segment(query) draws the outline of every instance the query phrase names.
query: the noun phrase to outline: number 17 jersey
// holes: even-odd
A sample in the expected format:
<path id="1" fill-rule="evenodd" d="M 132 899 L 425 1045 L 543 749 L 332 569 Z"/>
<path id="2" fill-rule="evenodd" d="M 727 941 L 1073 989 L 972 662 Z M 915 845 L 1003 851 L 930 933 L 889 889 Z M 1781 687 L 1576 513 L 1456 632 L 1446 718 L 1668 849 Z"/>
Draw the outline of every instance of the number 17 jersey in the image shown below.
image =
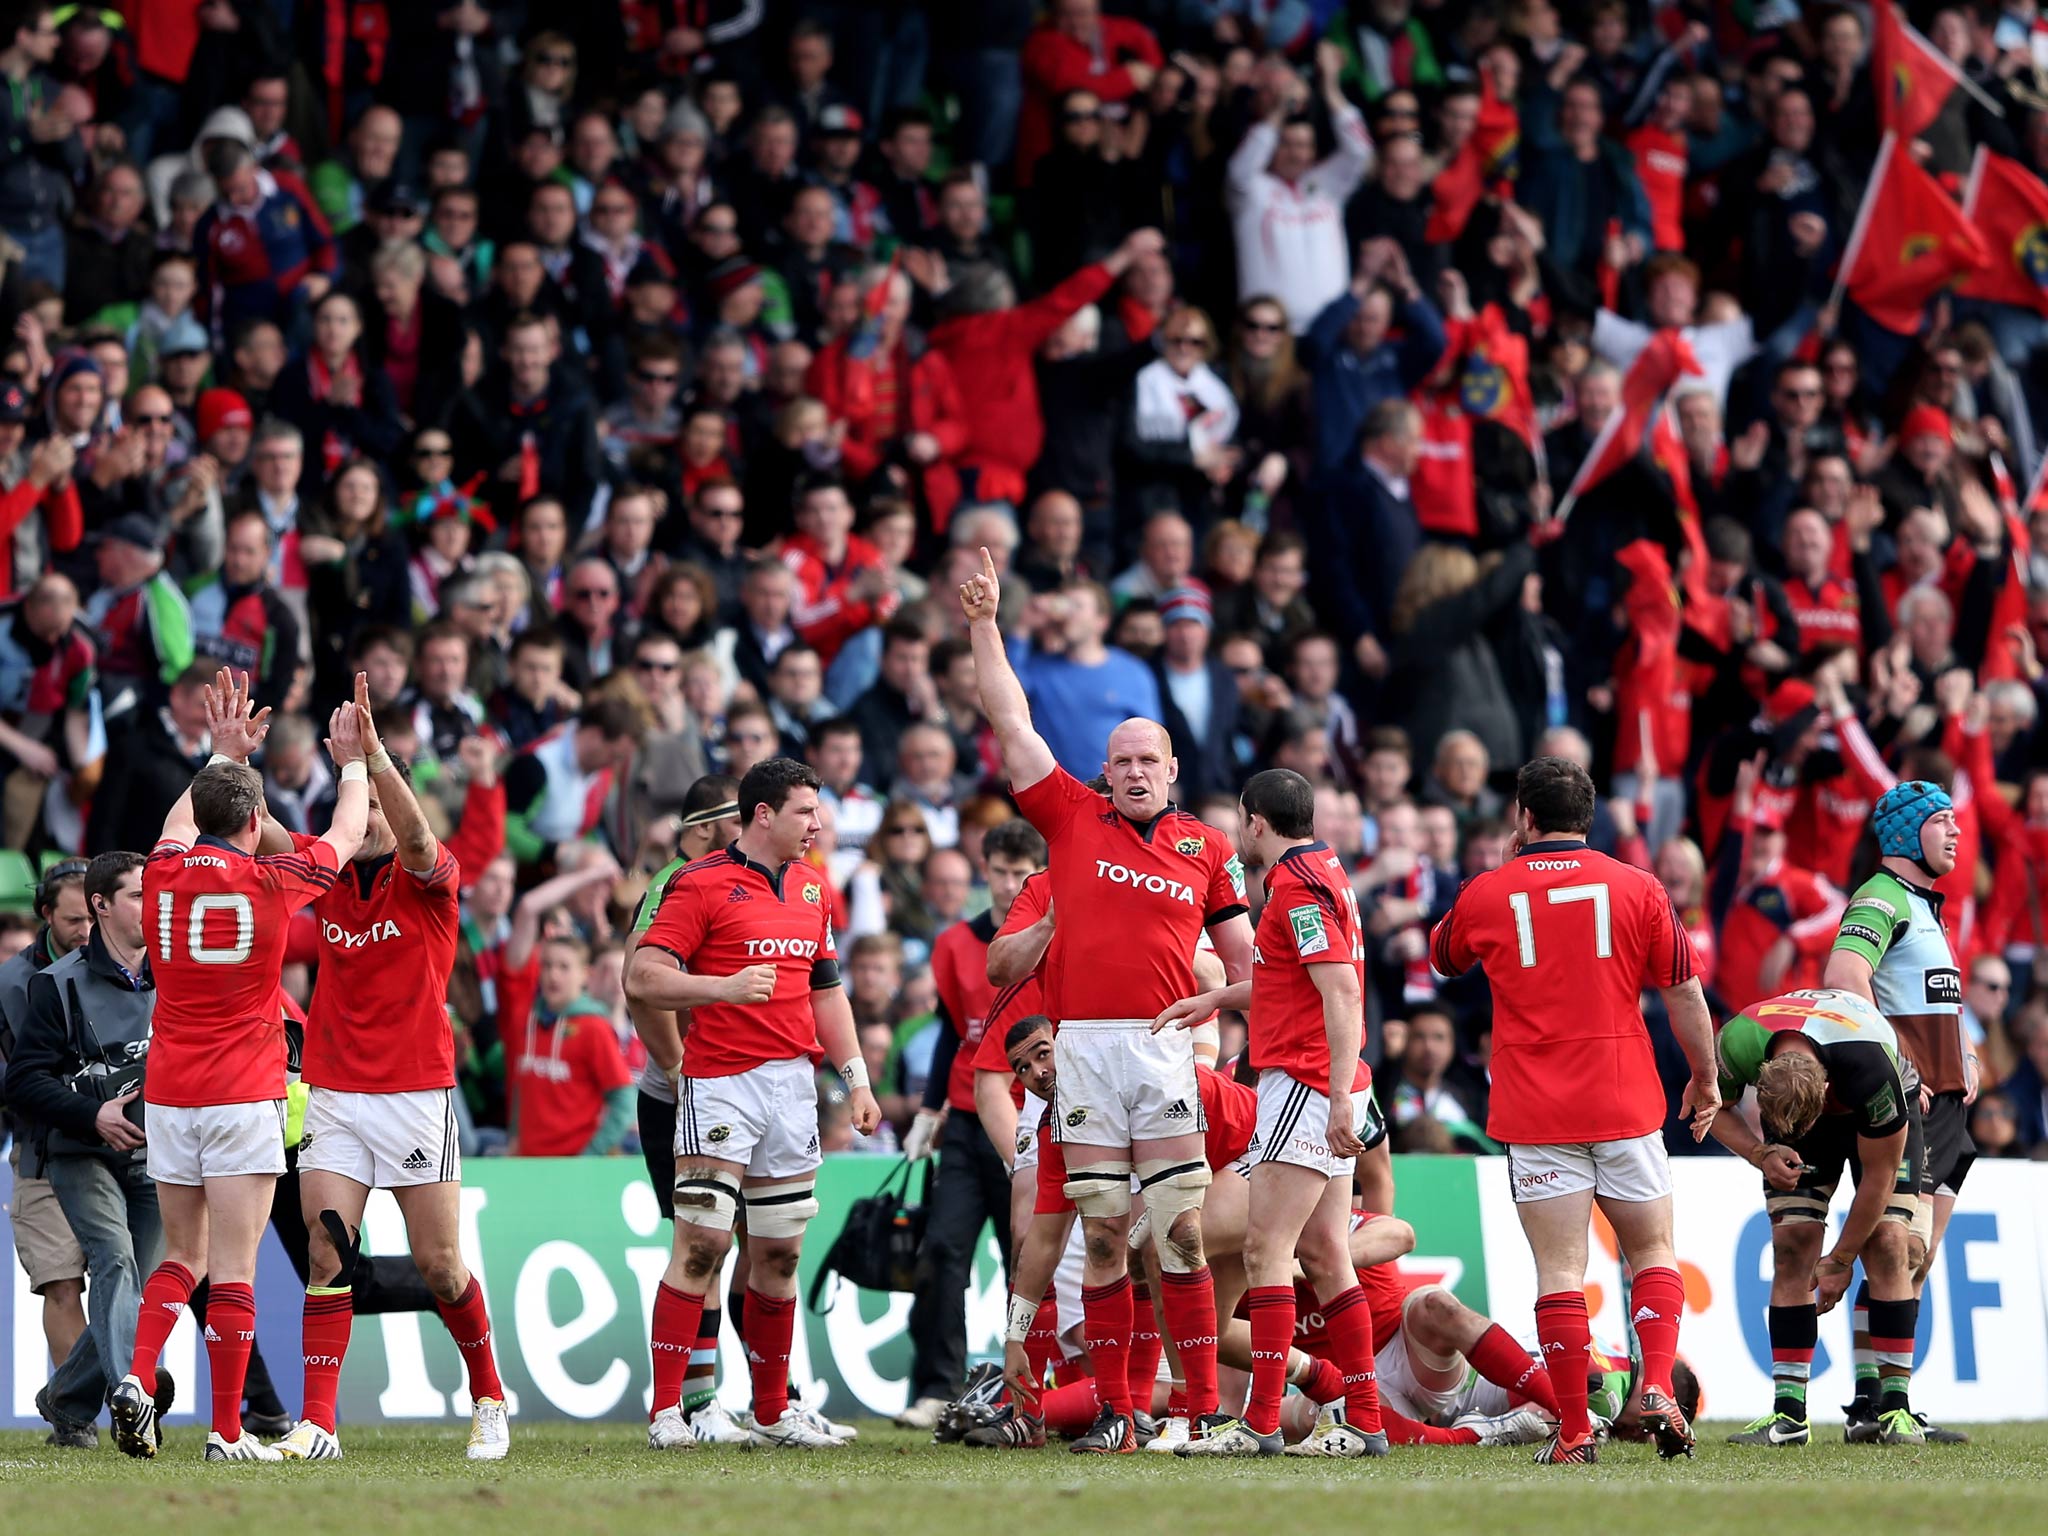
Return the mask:
<path id="1" fill-rule="evenodd" d="M 1498 868 L 1468 882 L 1432 937 L 1431 964 L 1446 977 L 1483 965 L 1493 997 L 1492 1086 L 1487 1131 L 1492 1138 L 1510 1144 L 1564 1144 L 1628 1139 L 1656 1132 L 1665 1120 L 1665 1098 L 1641 1009 L 1641 990 L 1679 985 L 1695 974 L 1696 958 L 1666 892 L 1654 876 L 1568 839 L 1528 844 Z"/>
<path id="2" fill-rule="evenodd" d="M 190 847 L 174 841 L 158 842 L 143 870 L 144 932 L 157 991 L 145 1093 L 147 1103 L 166 1106 L 201 1107 L 282 1099 L 286 1092 L 286 1041 L 279 993 L 290 915 L 328 891 L 337 877 L 334 846 L 318 841 L 291 853 L 256 857 L 218 838 L 203 834 Z"/>

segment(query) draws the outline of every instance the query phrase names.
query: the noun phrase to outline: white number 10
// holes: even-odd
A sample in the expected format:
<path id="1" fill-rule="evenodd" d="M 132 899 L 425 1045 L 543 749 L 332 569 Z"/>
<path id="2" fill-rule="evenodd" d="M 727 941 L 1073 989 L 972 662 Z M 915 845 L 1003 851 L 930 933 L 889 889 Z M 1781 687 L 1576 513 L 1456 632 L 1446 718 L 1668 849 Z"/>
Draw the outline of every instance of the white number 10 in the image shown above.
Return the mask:
<path id="1" fill-rule="evenodd" d="M 190 906 L 185 938 L 188 956 L 196 963 L 211 965 L 238 965 L 248 960 L 253 950 L 256 920 L 252 901 L 245 893 L 211 893 L 195 895 Z M 174 942 L 177 936 L 174 920 L 174 897 L 171 891 L 158 892 L 158 945 L 161 958 L 168 962 L 174 958 Z M 227 912 L 235 918 L 235 940 L 232 946 L 208 946 L 203 939 L 206 915 L 216 911 Z"/>
<path id="2" fill-rule="evenodd" d="M 1584 902 L 1593 904 L 1596 956 L 1604 959 L 1612 956 L 1612 931 L 1609 886 L 1600 884 L 1552 888 L 1546 893 L 1550 905 Z M 1520 963 L 1523 968 L 1533 968 L 1537 963 L 1530 899 L 1526 892 L 1513 892 L 1508 899 L 1514 916 Z"/>

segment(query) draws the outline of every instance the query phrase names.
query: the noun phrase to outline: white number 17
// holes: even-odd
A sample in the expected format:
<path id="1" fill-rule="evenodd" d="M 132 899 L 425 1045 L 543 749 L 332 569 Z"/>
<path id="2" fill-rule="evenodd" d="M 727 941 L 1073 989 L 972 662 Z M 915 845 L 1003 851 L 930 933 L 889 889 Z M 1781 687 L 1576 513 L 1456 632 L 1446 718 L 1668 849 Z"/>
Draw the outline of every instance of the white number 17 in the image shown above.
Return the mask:
<path id="1" fill-rule="evenodd" d="M 1551 905 L 1584 902 L 1591 903 L 1594 913 L 1595 953 L 1598 958 L 1612 958 L 1611 904 L 1608 884 L 1600 883 L 1548 889 L 1547 898 Z M 1508 899 L 1515 921 L 1520 963 L 1523 968 L 1533 968 L 1537 962 L 1530 898 L 1527 892 L 1512 892 Z"/>

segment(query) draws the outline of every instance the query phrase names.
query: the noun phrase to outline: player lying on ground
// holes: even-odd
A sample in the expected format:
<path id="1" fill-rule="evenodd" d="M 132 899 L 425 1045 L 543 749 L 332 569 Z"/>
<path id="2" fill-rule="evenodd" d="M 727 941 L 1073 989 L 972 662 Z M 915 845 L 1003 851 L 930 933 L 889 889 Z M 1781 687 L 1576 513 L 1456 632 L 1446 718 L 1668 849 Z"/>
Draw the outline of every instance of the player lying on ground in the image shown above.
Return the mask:
<path id="1" fill-rule="evenodd" d="M 755 766 L 742 781 L 737 799 L 742 829 L 730 848 L 710 855 L 673 875 L 626 973 L 629 1000 L 650 1009 L 694 1012 L 679 1078 L 674 1252 L 656 1298 L 652 1327 L 656 1411 L 649 1444 L 663 1449 L 695 1442 L 680 1410 L 681 1387 L 708 1292 L 721 1272 L 743 1201 L 753 1264 L 742 1327 L 754 1387 L 754 1444 L 827 1449 L 842 1443 L 808 1423 L 788 1402 L 788 1364 L 798 1303 L 797 1274 L 803 1231 L 818 1210 L 814 1184 L 821 1159 L 811 1052 L 820 1045 L 847 1084 L 854 1126 L 865 1135 L 879 1122 L 838 969 L 822 877 L 801 859 L 819 830 L 819 780 L 809 767 L 780 757 Z"/>
<path id="2" fill-rule="evenodd" d="M 257 856 L 265 819 L 263 781 L 252 768 L 219 756 L 202 768 L 172 808 L 144 870 L 143 892 L 157 992 L 148 1077 L 148 1174 L 157 1183 L 166 1255 L 142 1288 L 135 1350 L 129 1373 L 109 1393 L 115 1443 L 132 1457 L 154 1457 L 156 1362 L 199 1278 L 210 1280 L 207 1338 L 214 1416 L 204 1454 L 208 1461 L 277 1461 L 281 1453 L 243 1432 L 239 1412 L 255 1324 L 255 1262 L 284 1160 L 288 1053 L 278 991 L 290 916 L 327 892 L 364 837 L 369 799 L 360 724 L 352 704 L 331 715 L 328 746 L 338 769 L 337 799 L 329 833 L 288 854 Z M 248 712 L 236 728 L 260 735 L 269 711 Z"/>
<path id="3" fill-rule="evenodd" d="M 1000 592 L 993 560 L 984 549 L 982 570 L 959 587 L 982 699 L 1020 809 L 1048 842 L 1050 889 L 1062 915 L 1046 977 L 1048 1013 L 1059 1020 L 1060 1094 L 1053 1123 L 1068 1152 L 1071 1188 L 1087 1241 L 1085 1309 L 1089 1353 L 1106 1398 L 1100 1425 L 1074 1444 L 1077 1452 L 1128 1453 L 1138 1449 L 1127 1371 L 1134 1317 L 1127 1242 L 1135 1171 L 1159 1235 L 1165 1314 L 1186 1374 L 1189 1412 L 1197 1438 L 1216 1422 L 1216 1307 L 1201 1239 L 1201 1207 L 1211 1174 L 1204 1161 L 1193 1051 L 1186 1035 L 1153 1036 L 1149 1024 L 1169 1003 L 1194 991 L 1192 960 L 1198 935 L 1206 928 L 1232 981 L 1249 975 L 1250 942 L 1240 865 L 1220 832 L 1176 810 L 1167 799 L 1178 770 L 1165 729 L 1152 720 L 1128 719 L 1111 732 L 1104 756 L 1111 806 L 1060 766 L 1033 722 L 997 621 Z M 1106 623 L 1106 602 L 1089 593 L 1090 608 Z"/>
<path id="4" fill-rule="evenodd" d="M 1762 1171 L 1772 1236 L 1773 1276 L 1768 1320 L 1774 1390 L 1773 1410 L 1731 1437 L 1731 1443 L 1772 1446 L 1809 1444 L 1807 1388 L 1821 1314 L 1839 1304 L 1859 1257 L 1868 1278 L 1874 1334 L 1888 1399 L 1897 1380 L 1897 1402 L 1881 1412 L 1878 1438 L 1885 1443 L 1919 1443 L 1923 1435 L 1905 1400 L 1918 1307 L 1912 1293 L 1912 1268 L 1927 1205 L 1920 1192 L 1925 1155 L 1919 1106 L 1902 1068 L 1896 1033 L 1865 998 L 1844 990 L 1809 990 L 1757 1002 L 1723 1025 L 1716 1040 L 1723 1104 L 1712 1126 L 1715 1139 Z M 1828 1209 L 1847 1163 L 1853 1168 L 1855 1195 L 1830 1252 L 1822 1256 Z M 1735 1108 L 1747 1088 L 1754 1088 L 1766 1140 L 1760 1141 Z"/>
<path id="5" fill-rule="evenodd" d="M 1432 964 L 1447 977 L 1483 965 L 1493 992 L 1494 1020 L 1489 1136 L 1507 1145 L 1515 1205 L 1538 1268 L 1537 1326 L 1559 1401 L 1559 1432 L 1536 1458 L 1543 1465 L 1589 1464 L 1598 1458 L 1583 1389 L 1590 1332 L 1584 1289 L 1590 1219 L 1595 1204 L 1608 1219 L 1635 1276 L 1631 1297 L 1643 1358 L 1642 1420 L 1665 1458 L 1692 1453 L 1693 1431 L 1673 1399 L 1671 1379 L 1685 1295 L 1672 1244 L 1671 1176 L 1661 1137 L 1667 1102 L 1640 1007 L 1643 989 L 1657 989 L 1692 1073 L 1681 1102 L 1696 1139 L 1704 1137 L 1718 1107 L 1711 1024 L 1690 943 L 1666 893 L 1652 876 L 1587 847 L 1596 794 L 1587 772 L 1565 759 L 1548 756 L 1524 765 L 1517 777 L 1513 851 L 1505 864 L 1468 882 L 1432 937 Z"/>

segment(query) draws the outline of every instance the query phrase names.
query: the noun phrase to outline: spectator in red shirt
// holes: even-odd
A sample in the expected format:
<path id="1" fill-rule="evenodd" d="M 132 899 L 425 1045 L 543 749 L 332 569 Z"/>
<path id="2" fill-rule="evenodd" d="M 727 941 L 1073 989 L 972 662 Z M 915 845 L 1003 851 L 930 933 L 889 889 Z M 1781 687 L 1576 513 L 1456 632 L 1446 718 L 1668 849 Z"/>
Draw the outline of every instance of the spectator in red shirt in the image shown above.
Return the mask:
<path id="1" fill-rule="evenodd" d="M 880 664 L 881 638 L 878 626 L 892 617 L 900 601 L 876 549 L 867 540 L 851 533 L 855 512 L 843 484 L 834 476 L 819 474 L 800 481 L 795 496 L 796 533 L 783 542 L 782 563 L 792 572 L 797 590 L 789 619 L 798 635 L 819 653 L 827 668 L 826 693 L 835 703 L 846 706 L 874 681 Z"/>
<path id="2" fill-rule="evenodd" d="M 1088 90 L 1104 103 L 1120 103 L 1146 90 L 1166 60 L 1151 31 L 1134 20 L 1102 16 L 1099 0 L 1053 0 L 1046 23 L 1033 31 L 1020 55 L 1026 91 L 1018 122 L 1017 182 L 1029 187 L 1037 162 L 1052 146 L 1054 117 L 1061 97 L 1072 91 Z"/>
<path id="3" fill-rule="evenodd" d="M 810 366 L 805 388 L 825 405 L 835 424 L 843 423 L 842 462 L 850 476 L 862 482 L 880 474 L 913 482 L 926 506 L 933 531 L 942 533 L 959 498 L 959 479 L 953 461 L 968 443 L 965 412 L 947 359 L 905 329 L 911 306 L 911 281 L 892 267 L 869 268 L 861 282 L 864 323 L 822 350 Z"/>

